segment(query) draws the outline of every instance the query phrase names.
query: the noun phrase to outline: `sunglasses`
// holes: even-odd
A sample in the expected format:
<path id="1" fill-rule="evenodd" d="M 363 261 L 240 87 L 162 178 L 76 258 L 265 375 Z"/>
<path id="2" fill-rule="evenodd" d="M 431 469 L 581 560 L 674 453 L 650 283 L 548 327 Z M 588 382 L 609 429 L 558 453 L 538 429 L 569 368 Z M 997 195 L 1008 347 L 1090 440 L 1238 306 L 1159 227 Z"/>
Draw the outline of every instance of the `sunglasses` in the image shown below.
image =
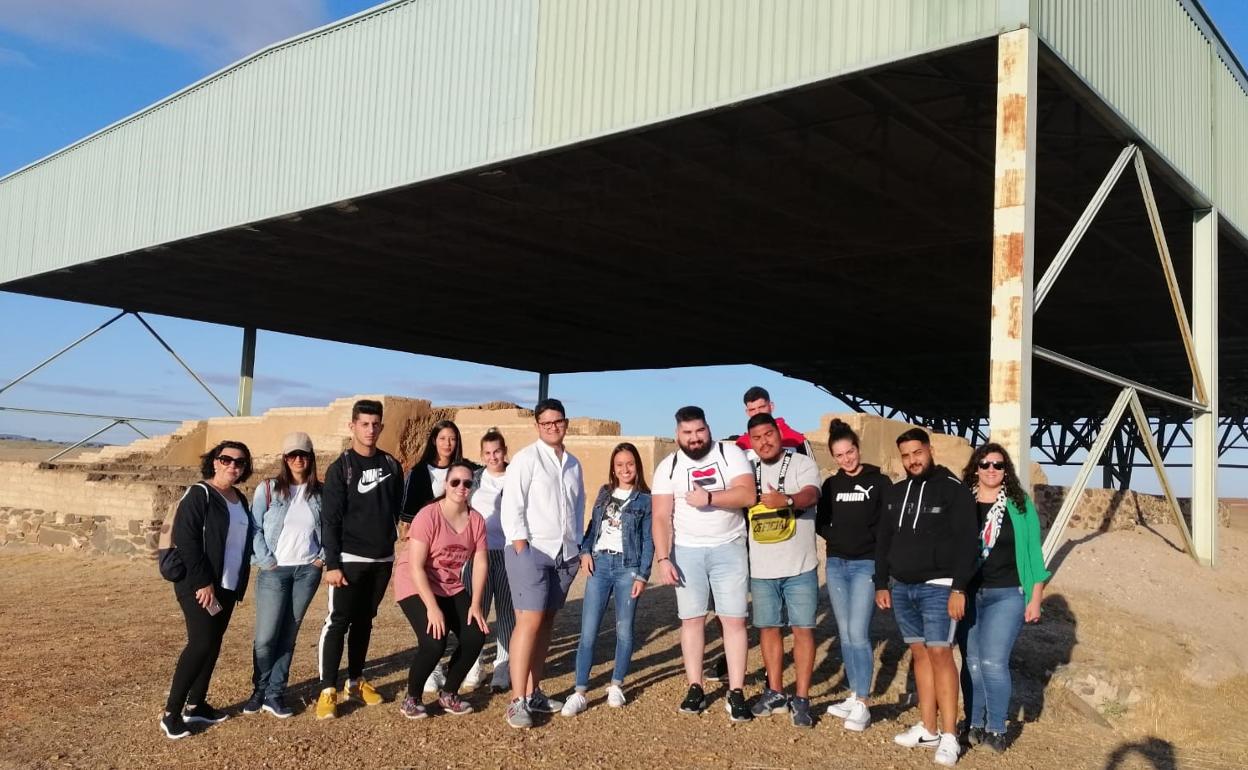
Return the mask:
<path id="1" fill-rule="evenodd" d="M 447 487 L 456 488 L 463 486 L 465 490 L 471 490 L 474 485 L 473 481 L 470 479 L 463 479 L 455 478 L 457 479 L 452 479 L 447 482 Z"/>
<path id="2" fill-rule="evenodd" d="M 991 468 L 999 471 L 1005 469 L 1006 465 L 1004 461 L 979 461 L 978 467 L 985 470 Z"/>
<path id="3" fill-rule="evenodd" d="M 312 456 L 311 453 L 299 450 L 284 455 L 286 460 L 293 460 L 300 459 L 306 461 L 310 460 Z"/>
<path id="4" fill-rule="evenodd" d="M 246 467 L 248 461 L 243 457 L 237 457 L 220 454 L 215 459 L 227 467 L 233 465 L 241 469 Z"/>

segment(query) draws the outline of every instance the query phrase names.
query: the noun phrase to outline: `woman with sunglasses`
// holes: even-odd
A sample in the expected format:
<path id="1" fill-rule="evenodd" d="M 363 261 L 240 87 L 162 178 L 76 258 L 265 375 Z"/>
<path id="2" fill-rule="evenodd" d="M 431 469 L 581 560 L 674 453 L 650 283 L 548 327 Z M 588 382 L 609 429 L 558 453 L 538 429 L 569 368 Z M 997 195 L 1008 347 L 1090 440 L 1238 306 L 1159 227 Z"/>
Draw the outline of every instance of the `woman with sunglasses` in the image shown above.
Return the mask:
<path id="1" fill-rule="evenodd" d="M 446 649 L 448 633 L 455 633 L 459 643 L 449 662 L 445 683 L 438 690 L 437 705 L 446 714 L 463 716 L 474 709 L 457 695 L 461 684 L 481 651 L 488 629 L 480 604 L 487 578 L 486 527 L 483 517 L 468 506 L 475 468 L 472 463 L 458 459 L 447 470 L 444 494 L 419 510 L 407 533 L 407 543 L 395 562 L 395 595 L 418 638 L 418 648 L 409 671 L 408 694 L 399 707 L 402 715 L 414 720 L 428 716 L 421 699 L 423 686 Z M 471 560 L 471 591 L 463 582 L 464 567 Z"/>
<path id="2" fill-rule="evenodd" d="M 612 451 L 609 468 L 609 482 L 600 489 L 592 511 L 590 523 L 581 543 L 581 569 L 589 574 L 583 600 L 581 633 L 575 661 L 575 693 L 563 704 L 562 716 L 574 716 L 588 709 L 587 693 L 594 646 L 607 604 L 614 593 L 616 643 L 613 675 L 606 692 L 608 706 L 619 708 L 627 702 L 622 686 L 631 664 L 636 603 L 649 581 L 654 552 L 651 524 L 652 515 L 650 490 L 645 481 L 639 452 L 633 444 L 624 441 Z"/>
<path id="3" fill-rule="evenodd" d="M 251 475 L 251 456 L 245 443 L 224 440 L 201 457 L 201 479 L 185 492 L 174 514 L 170 535 L 184 574 L 174 582 L 174 592 L 186 623 L 187 642 L 178 659 L 160 725 L 167 738 L 178 739 L 190 735 L 187 723 L 219 723 L 228 716 L 207 703 L 208 687 L 235 604 L 243 598 L 248 581 L 253 531 L 245 497 L 236 487 Z"/>
<path id="4" fill-rule="evenodd" d="M 400 541 L 406 540 L 406 529 L 420 510 L 444 493 L 446 477 L 451 464 L 463 460 L 462 439 L 459 429 L 453 421 L 444 419 L 436 422 L 429 431 L 421 456 L 407 476 L 400 527 Z M 446 683 L 446 671 L 440 663 L 433 669 L 424 685 L 424 692 L 435 693 Z M 475 689 L 480 683 L 480 662 L 476 661 L 466 677 L 465 684 L 469 689 Z"/>
<path id="5" fill-rule="evenodd" d="M 1011 693 L 1010 653 L 1023 623 L 1039 622 L 1045 582 L 1051 577 L 1044 564 L 1038 515 L 1033 503 L 1022 487 L 1009 454 L 1000 444 L 987 443 L 975 450 L 962 476 L 977 498 L 980 530 L 978 568 L 967 590 L 974 600 L 967 603 L 966 613 L 958 629 L 958 639 L 965 662 L 960 676 L 966 716 L 964 742 L 970 745 L 984 744 L 999 754 L 1005 750 L 1006 719 Z"/>
<path id="6" fill-rule="evenodd" d="M 279 718 L 287 718 L 295 713 L 283 702 L 295 643 L 301 623 L 321 581 L 324 554 L 321 545 L 321 489 L 312 442 L 306 433 L 296 432 L 286 436 L 283 442 L 281 467 L 277 475 L 262 482 L 256 489 L 251 511 L 254 529 L 252 562 L 259 568 L 256 579 L 256 622 L 253 661 L 253 693 L 242 709 L 248 715 L 263 710 Z"/>

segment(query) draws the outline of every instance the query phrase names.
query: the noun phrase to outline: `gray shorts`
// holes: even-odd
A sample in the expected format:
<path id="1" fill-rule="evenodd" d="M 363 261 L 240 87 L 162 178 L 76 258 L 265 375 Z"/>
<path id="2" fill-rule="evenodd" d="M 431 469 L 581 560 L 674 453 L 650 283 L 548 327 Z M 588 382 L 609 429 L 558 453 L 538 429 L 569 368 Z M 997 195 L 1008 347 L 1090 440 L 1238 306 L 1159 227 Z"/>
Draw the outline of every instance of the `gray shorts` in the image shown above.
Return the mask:
<path id="1" fill-rule="evenodd" d="M 568 592 L 580 566 L 579 558 L 558 562 L 552 557 L 530 546 L 521 553 L 517 553 L 513 545 L 504 547 L 504 560 L 514 611 L 555 611 L 563 606 Z"/>

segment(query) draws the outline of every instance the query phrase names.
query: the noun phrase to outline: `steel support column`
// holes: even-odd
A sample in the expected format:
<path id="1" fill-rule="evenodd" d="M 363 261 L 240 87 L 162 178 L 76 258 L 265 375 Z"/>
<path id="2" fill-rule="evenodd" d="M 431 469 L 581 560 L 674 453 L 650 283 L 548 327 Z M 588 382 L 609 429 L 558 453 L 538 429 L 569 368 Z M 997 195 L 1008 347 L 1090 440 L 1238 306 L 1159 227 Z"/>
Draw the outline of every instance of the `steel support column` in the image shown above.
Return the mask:
<path id="1" fill-rule="evenodd" d="M 992 440 L 999 442 L 1012 454 L 1024 488 L 1030 488 L 1031 347 L 1032 339 L 1036 157 L 1037 39 L 1032 29 L 1024 28 L 998 36 L 998 76 L 996 114 L 996 160 L 994 182 L 992 304 L 990 328 L 990 350 L 989 421 Z"/>
<path id="2" fill-rule="evenodd" d="M 1212 209 L 1195 212 L 1193 218 L 1193 248 L 1192 332 L 1195 357 L 1200 379 L 1205 384 L 1208 411 L 1193 413 L 1192 446 L 1192 490 L 1191 513 L 1192 543 L 1195 557 L 1203 565 L 1214 566 L 1217 560 L 1217 476 L 1219 451 L 1218 400 L 1218 212 Z"/>
<path id="3" fill-rule="evenodd" d="M 549 397 L 549 391 L 550 373 L 539 373 L 538 396 L 538 402 Z"/>
<path id="4" fill-rule="evenodd" d="M 246 327 L 243 331 L 243 335 L 240 374 L 236 415 L 241 416 L 250 416 L 251 412 L 255 357 L 257 332 L 255 327 Z"/>

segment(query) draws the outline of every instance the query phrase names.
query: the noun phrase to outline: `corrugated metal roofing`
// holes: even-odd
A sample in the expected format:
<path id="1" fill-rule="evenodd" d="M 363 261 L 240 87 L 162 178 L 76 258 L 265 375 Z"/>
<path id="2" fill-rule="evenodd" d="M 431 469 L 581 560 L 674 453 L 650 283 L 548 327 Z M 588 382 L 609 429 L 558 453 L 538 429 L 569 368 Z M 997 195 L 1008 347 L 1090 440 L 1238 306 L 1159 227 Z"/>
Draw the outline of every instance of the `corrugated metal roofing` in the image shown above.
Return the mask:
<path id="1" fill-rule="evenodd" d="M 397 0 L 332 25 L 274 45 L 0 182 L 0 283 L 39 273 L 402 186 L 717 107 L 992 36 L 1029 18 L 1041 37 L 1195 187 L 1223 209 L 1225 219 L 1248 233 L 1248 175 L 1231 171 L 1242 166 L 1248 107 L 1240 69 L 1228 70 L 1218 57 L 1224 48 L 1195 0 L 1136 0 L 1129 15 L 1113 0 L 615 0 Z"/>

